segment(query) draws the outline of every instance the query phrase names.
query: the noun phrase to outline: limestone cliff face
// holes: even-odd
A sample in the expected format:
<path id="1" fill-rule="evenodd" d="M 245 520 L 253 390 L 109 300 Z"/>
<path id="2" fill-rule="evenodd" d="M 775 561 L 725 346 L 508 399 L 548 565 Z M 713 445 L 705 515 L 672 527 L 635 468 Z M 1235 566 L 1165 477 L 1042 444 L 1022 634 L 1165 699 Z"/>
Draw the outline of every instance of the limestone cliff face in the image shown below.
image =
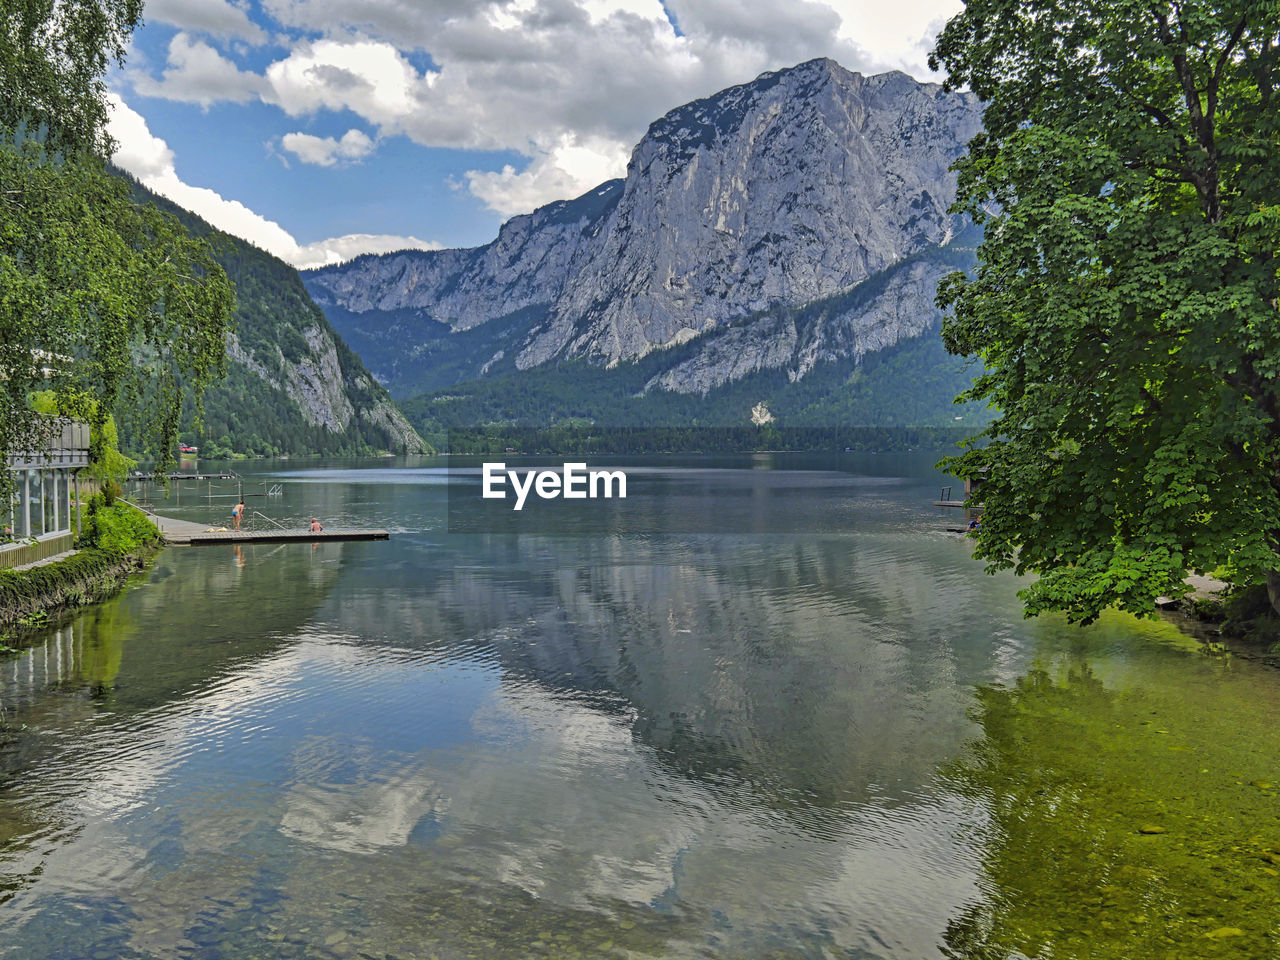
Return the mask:
<path id="1" fill-rule="evenodd" d="M 932 287 L 954 258 L 929 254 L 948 248 L 965 225 L 948 213 L 956 183 L 948 168 L 981 126 L 977 98 L 891 73 L 866 78 L 823 59 L 775 72 L 672 111 L 652 125 L 634 151 L 625 179 L 508 222 L 492 244 L 474 249 L 370 256 L 303 275 L 310 289 L 341 333 L 344 319 L 358 314 L 363 331 L 377 326 L 379 312 L 412 311 L 422 324 L 421 340 L 472 330 L 523 310 L 538 312 L 529 325 L 494 324 L 485 360 L 459 376 L 481 376 L 495 363 L 526 370 L 562 357 L 581 357 L 609 366 L 695 340 L 702 348 L 652 379 L 648 388 L 701 393 L 758 369 L 781 369 L 800 379 L 826 358 L 863 356 L 937 325 Z M 798 329 L 760 315 L 841 295 L 874 279 L 878 291 L 847 312 Z"/>
<path id="2" fill-rule="evenodd" d="M 308 353 L 298 364 L 286 364 L 284 368 L 289 390 L 309 423 L 334 431 L 345 430 L 353 415 L 352 406 L 345 393 L 341 367 L 333 340 L 317 326 L 311 325 L 302 332 L 308 347 Z"/>
<path id="3" fill-rule="evenodd" d="M 830 310 L 815 310 L 811 320 L 782 313 L 762 314 L 712 332 L 693 356 L 673 365 L 649 381 L 645 389 L 661 389 L 681 393 L 707 393 L 714 388 L 766 369 L 784 369 L 792 382 L 798 381 L 821 363 L 847 358 L 858 359 L 909 338 L 922 335 L 937 324 L 937 311 L 933 303 L 937 282 L 957 265 L 934 257 L 922 256 L 885 271 L 883 290 L 874 296 L 851 304 L 834 304 Z"/>
<path id="4" fill-rule="evenodd" d="M 241 239 L 220 232 L 194 214 L 134 184 L 135 199 L 173 213 L 193 236 L 215 238 L 215 255 L 237 288 L 234 329 L 227 339 L 227 376 L 209 387 L 203 397 L 204 415 L 197 424 L 192 404 L 185 408 L 182 428 L 203 450 L 274 455 L 358 455 L 372 452 L 423 453 L 428 447 L 396 406 L 384 386 L 375 379 L 314 302 L 294 267 Z"/>
<path id="5" fill-rule="evenodd" d="M 297 358 L 287 358 L 278 344 L 271 344 L 262 358 L 247 348 L 235 333 L 228 335 L 227 359 L 273 391 L 279 391 L 294 405 L 305 423 L 337 438 L 352 434 L 355 426 L 366 427 L 361 432 L 381 441 L 387 449 L 411 453 L 425 453 L 426 445 L 385 392 L 362 368 L 350 369 L 358 360 L 326 325 L 313 324 L 300 331 L 307 349 Z M 253 396 L 244 396 L 243 400 L 252 404 Z"/>
<path id="6" fill-rule="evenodd" d="M 423 308 L 434 320 L 461 331 L 527 307 L 555 302 L 561 295 L 582 247 L 592 240 L 603 214 L 615 205 L 622 191 L 622 181 L 610 181 L 576 200 L 553 203 L 528 215 L 515 217 L 502 226 L 495 241 L 483 247 L 463 250 L 415 251 L 363 256 L 344 264 L 303 274 L 315 300 L 323 306 L 337 304 L 356 314 L 409 308 Z"/>

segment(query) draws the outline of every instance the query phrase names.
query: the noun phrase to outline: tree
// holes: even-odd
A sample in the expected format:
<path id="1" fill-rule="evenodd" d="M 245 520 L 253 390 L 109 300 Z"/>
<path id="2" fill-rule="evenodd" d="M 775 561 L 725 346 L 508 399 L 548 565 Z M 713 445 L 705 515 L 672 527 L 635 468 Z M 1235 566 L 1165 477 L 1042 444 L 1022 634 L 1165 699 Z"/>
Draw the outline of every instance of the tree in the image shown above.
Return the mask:
<path id="1" fill-rule="evenodd" d="M 141 5 L 137 0 L 0 0 L 0 196 L 0 455 L 41 446 L 41 421 L 28 402 L 32 390 L 49 387 L 65 400 L 87 395 L 97 438 L 117 403 L 149 398 L 146 418 L 162 467 L 173 458 L 184 382 L 191 385 L 197 398 L 209 381 L 225 372 L 225 343 L 234 304 L 231 285 L 206 242 L 192 238 L 173 216 L 131 200 L 129 184 L 107 164 L 113 146 L 105 130 L 107 111 L 102 71 L 121 58 L 129 34 L 139 20 Z"/>
<path id="2" fill-rule="evenodd" d="M 0 28 L 0 128 L 10 132 L 25 127 L 38 132 L 50 149 L 75 153 L 88 150 L 106 158 L 113 147 L 105 130 L 107 116 L 105 71 L 113 63 L 122 63 L 129 34 L 141 21 L 143 0 L 0 0 L 4 21 Z"/>
<path id="3" fill-rule="evenodd" d="M 137 466 L 136 462 L 120 452 L 118 432 L 114 418 L 108 415 L 103 421 L 96 415 L 96 400 L 86 394 L 64 392 L 61 396 L 52 391 L 40 391 L 31 397 L 31 406 L 36 412 L 44 415 L 58 417 L 69 417 L 93 423 L 101 422 L 101 427 L 96 426 L 91 429 L 91 445 L 100 452 L 88 472 L 89 478 L 101 485 L 124 481 L 129 471 Z"/>
<path id="4" fill-rule="evenodd" d="M 1041 574 L 1023 594 L 1028 615 L 1057 608 L 1086 623 L 1108 605 L 1148 615 L 1157 596 L 1182 594 L 1185 572 L 1227 566 L 1237 583 L 1271 582 L 1274 604 L 1280 597 L 1280 251 L 1280 3 L 1271 0 L 971 0 L 939 35 L 930 65 L 947 70 L 949 87 L 968 86 L 985 102 L 984 127 L 959 164 L 958 208 L 986 227 L 974 276 L 950 275 L 938 289 L 948 350 L 981 356 L 987 370 L 962 397 L 988 402 L 1000 413 L 948 468 L 964 477 L 981 477 L 983 521 L 975 553 L 993 567 Z"/>

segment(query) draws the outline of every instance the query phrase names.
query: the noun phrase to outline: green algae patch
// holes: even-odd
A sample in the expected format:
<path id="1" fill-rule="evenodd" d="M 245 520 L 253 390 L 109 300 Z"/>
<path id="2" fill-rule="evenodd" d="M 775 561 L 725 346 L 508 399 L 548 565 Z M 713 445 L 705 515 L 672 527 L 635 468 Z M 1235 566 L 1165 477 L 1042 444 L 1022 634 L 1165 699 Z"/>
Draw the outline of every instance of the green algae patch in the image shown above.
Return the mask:
<path id="1" fill-rule="evenodd" d="M 1280 748 L 1280 675 L 1254 664 L 1222 658 L 1151 656 L 1152 648 L 1136 642 L 1126 663 L 1096 652 L 1106 628 L 1046 643 L 1040 664 L 1011 686 L 980 687 L 973 713 L 982 735 L 942 774 L 960 793 L 985 805 L 990 815 L 982 845 L 981 896 L 951 921 L 944 939 L 944 955 L 959 960 L 1020 955 L 1033 959 L 1126 960 L 1136 957 L 1225 957 L 1274 960 L 1280 953 L 1280 804 L 1270 790 Z M 1170 737 L 1187 749 L 1169 750 Z"/>
<path id="2" fill-rule="evenodd" d="M 1215 940 L 1220 940 L 1244 936 L 1246 932 L 1238 928 L 1230 927 L 1223 927 L 1205 934 L 1207 938 Z"/>

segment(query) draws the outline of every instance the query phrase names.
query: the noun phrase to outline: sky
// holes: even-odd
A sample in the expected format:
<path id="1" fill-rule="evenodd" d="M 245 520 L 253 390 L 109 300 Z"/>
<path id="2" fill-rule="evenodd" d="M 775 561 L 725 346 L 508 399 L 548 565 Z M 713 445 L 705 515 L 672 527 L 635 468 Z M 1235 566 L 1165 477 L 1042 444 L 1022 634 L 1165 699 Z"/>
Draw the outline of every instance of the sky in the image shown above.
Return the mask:
<path id="1" fill-rule="evenodd" d="M 863 74 L 899 69 L 921 80 L 939 80 L 926 66 L 933 37 L 961 0 L 516 0 L 150 0 L 123 67 L 111 72 L 111 134 L 119 145 L 113 160 L 147 186 L 214 224 L 302 268 L 342 261 L 363 252 L 479 245 L 493 239 L 501 222 L 549 202 L 578 196 L 605 180 L 624 175 L 629 154 L 650 123 L 674 107 L 773 70 L 825 55 Z"/>

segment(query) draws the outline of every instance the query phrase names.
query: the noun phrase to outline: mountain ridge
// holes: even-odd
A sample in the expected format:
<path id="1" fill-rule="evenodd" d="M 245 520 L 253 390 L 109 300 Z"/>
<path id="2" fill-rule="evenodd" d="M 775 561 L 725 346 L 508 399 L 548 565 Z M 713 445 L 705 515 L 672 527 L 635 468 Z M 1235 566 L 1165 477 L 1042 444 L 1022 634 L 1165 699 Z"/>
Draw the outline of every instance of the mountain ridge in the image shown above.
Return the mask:
<path id="1" fill-rule="evenodd" d="M 314 298 L 398 397 L 578 359 L 610 368 L 668 352 L 674 362 L 646 380 L 639 395 L 663 391 L 704 396 L 762 370 L 779 370 L 798 383 L 824 363 L 853 360 L 936 329 L 941 317 L 931 298 L 943 273 L 969 267 L 944 252 L 967 230 L 967 221 L 948 212 L 956 191 L 950 168 L 981 125 L 977 98 L 893 72 L 866 78 L 824 58 L 777 71 L 674 109 L 652 123 L 630 157 L 626 177 L 505 222 L 492 243 L 471 249 L 369 255 L 302 274 Z M 883 285 L 877 301 L 803 329 L 761 325 L 759 316 L 841 295 L 914 257 L 912 270 Z"/>

